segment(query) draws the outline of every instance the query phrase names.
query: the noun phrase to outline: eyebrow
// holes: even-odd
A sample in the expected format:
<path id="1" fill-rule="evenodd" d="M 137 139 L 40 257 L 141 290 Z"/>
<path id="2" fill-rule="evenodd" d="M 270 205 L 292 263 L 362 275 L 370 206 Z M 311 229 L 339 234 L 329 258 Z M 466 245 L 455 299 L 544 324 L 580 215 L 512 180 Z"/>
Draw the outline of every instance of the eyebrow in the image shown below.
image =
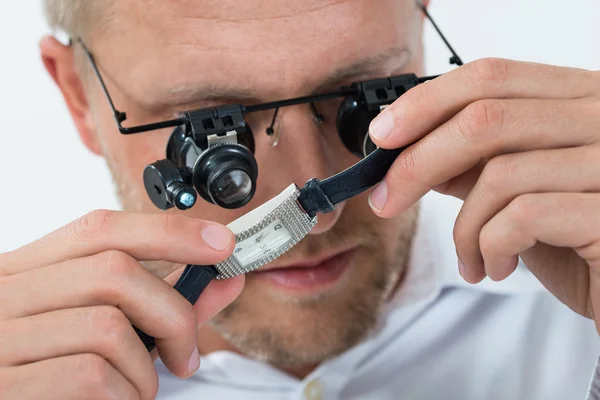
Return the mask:
<path id="1" fill-rule="evenodd" d="M 186 85 L 168 88 L 167 98 L 158 105 L 153 105 L 152 109 L 166 106 L 174 107 L 192 103 L 211 102 L 249 104 L 262 103 L 257 97 L 255 92 L 246 88 L 232 87 L 210 84 L 201 84 L 197 85 Z M 375 55 L 364 57 L 350 64 L 333 71 L 307 95 L 319 94 L 332 89 L 343 82 L 360 76 L 371 75 L 381 71 L 382 64 L 398 58 L 398 62 L 394 67 L 395 71 L 404 68 L 410 60 L 410 52 L 405 48 L 394 47 L 385 50 Z"/>
<path id="2" fill-rule="evenodd" d="M 379 53 L 373 56 L 368 56 L 358 60 L 347 66 L 342 67 L 330 74 L 324 81 L 319 84 L 311 94 L 319 94 L 326 90 L 330 90 L 332 86 L 359 76 L 372 74 L 380 72 L 382 68 L 382 64 L 391 60 L 398 58 L 400 62 L 393 67 L 396 70 L 403 68 L 407 65 L 410 59 L 410 52 L 405 48 L 400 48 L 394 47 Z"/>

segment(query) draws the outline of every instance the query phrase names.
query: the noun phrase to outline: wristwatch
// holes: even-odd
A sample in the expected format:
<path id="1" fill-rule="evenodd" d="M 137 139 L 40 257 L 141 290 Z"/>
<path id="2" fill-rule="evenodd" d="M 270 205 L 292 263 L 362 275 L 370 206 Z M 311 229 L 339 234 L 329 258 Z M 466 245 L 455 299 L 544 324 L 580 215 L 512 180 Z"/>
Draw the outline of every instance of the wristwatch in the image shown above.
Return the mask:
<path id="1" fill-rule="evenodd" d="M 335 209 L 335 205 L 347 200 L 367 190 L 382 180 L 396 158 L 406 147 L 391 150 L 379 148 L 349 168 L 333 176 L 321 181 L 315 178 L 310 179 L 302 189 L 294 184 L 289 186 L 277 196 L 227 225 L 235 235 L 236 245 L 232 255 L 223 262 L 209 266 L 187 265 L 174 288 L 192 304 L 196 302 L 202 292 L 213 279 L 225 279 L 250 272 L 274 260 L 286 252 L 306 236 L 317 223 L 319 213 L 329 213 Z M 136 328 L 137 332 L 149 351 L 155 347 L 155 339 Z"/>

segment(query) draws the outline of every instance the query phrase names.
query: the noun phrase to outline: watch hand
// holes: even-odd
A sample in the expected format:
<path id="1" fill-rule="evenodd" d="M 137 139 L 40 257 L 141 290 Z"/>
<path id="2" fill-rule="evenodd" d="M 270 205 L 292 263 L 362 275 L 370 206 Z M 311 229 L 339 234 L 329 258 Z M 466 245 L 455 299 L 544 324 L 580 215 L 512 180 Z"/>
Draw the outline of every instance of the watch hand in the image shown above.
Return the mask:
<path id="1" fill-rule="evenodd" d="M 255 239 L 254 243 L 249 246 L 249 247 L 253 247 L 257 244 L 260 244 L 263 238 L 264 238 L 264 234 L 262 234 L 255 238 Z"/>

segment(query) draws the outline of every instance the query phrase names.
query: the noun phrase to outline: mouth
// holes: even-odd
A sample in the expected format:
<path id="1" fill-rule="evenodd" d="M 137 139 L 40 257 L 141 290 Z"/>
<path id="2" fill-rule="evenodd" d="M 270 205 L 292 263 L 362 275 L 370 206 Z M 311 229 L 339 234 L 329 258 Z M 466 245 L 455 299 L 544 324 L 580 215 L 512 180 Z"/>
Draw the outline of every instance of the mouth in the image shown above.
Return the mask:
<path id="1" fill-rule="evenodd" d="M 255 271 L 249 274 L 260 280 L 264 280 L 277 287 L 284 290 L 299 291 L 309 291 L 324 290 L 338 283 L 347 271 L 356 248 L 350 248 L 352 249 L 340 250 L 313 259 L 291 264 L 270 266 Z"/>

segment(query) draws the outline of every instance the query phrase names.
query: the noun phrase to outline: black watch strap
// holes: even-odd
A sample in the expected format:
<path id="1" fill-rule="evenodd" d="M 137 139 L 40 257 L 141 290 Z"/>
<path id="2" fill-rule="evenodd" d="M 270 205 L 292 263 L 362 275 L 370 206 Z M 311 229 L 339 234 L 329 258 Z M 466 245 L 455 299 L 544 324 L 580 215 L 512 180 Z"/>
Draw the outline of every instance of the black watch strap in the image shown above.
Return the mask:
<path id="1" fill-rule="evenodd" d="M 334 206 L 363 192 L 381 181 L 396 158 L 406 147 L 391 150 L 379 148 L 357 163 L 343 171 L 322 181 L 315 178 L 308 181 L 300 191 L 299 202 L 310 217 L 314 217 L 317 213 L 327 213 L 334 210 Z"/>
<path id="2" fill-rule="evenodd" d="M 175 285 L 174 288 L 193 305 L 198 299 L 200 295 L 212 280 L 220 274 L 214 266 L 188 265 L 185 268 L 183 273 Z M 135 327 L 134 328 L 136 332 L 150 353 L 155 347 L 155 339 L 144 332 Z"/>

